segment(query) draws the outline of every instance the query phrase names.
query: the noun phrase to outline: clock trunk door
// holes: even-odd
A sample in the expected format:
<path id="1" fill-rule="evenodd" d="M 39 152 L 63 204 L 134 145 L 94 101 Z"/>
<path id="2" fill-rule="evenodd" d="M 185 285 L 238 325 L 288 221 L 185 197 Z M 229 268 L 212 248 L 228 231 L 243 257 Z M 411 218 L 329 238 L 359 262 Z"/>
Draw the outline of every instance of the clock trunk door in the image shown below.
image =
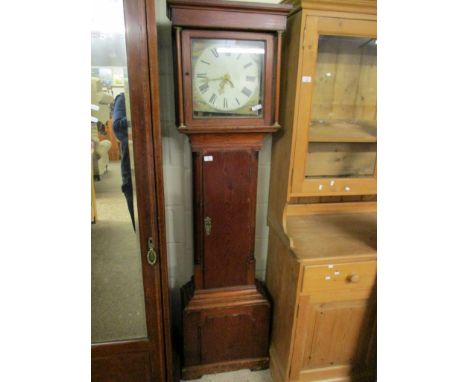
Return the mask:
<path id="1" fill-rule="evenodd" d="M 257 153 L 249 150 L 243 151 L 218 151 L 206 153 L 202 156 L 203 196 L 204 212 L 203 216 L 204 238 L 203 262 L 204 270 L 204 288 L 218 288 L 254 284 L 255 271 L 254 248 L 254 224 L 255 220 L 257 165 Z"/>

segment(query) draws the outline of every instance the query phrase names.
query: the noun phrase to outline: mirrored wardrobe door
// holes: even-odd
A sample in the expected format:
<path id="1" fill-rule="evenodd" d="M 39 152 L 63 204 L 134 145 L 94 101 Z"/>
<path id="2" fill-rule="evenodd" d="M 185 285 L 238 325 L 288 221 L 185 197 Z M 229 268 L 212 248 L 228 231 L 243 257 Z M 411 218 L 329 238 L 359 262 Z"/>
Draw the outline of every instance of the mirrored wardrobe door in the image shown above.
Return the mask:
<path id="1" fill-rule="evenodd" d="M 137 208 L 134 156 L 139 154 L 134 151 L 132 136 L 132 118 L 130 106 L 129 85 L 125 40 L 125 28 L 122 1 L 100 0 L 96 2 L 99 12 L 96 16 L 91 38 L 92 43 L 91 72 L 91 100 L 97 121 L 91 124 L 92 156 L 95 214 L 91 227 L 92 251 L 92 328 L 91 335 L 94 343 L 147 337 L 141 261 L 139 242 L 139 224 Z"/>
<path id="2" fill-rule="evenodd" d="M 156 35 L 147 36 L 146 28 L 147 7 L 155 6 L 153 0 L 94 0 L 92 9 L 91 104 L 92 115 L 91 130 L 91 249 L 92 281 L 91 302 L 92 381 L 164 381 L 168 376 L 168 339 L 165 338 L 168 308 L 163 304 L 167 290 L 164 256 L 164 229 L 158 225 L 164 223 L 162 187 L 156 180 L 162 165 L 154 160 L 154 152 L 160 150 L 159 122 L 152 117 L 152 111 L 157 110 L 157 94 L 152 102 L 149 69 L 148 37 L 156 41 Z"/>

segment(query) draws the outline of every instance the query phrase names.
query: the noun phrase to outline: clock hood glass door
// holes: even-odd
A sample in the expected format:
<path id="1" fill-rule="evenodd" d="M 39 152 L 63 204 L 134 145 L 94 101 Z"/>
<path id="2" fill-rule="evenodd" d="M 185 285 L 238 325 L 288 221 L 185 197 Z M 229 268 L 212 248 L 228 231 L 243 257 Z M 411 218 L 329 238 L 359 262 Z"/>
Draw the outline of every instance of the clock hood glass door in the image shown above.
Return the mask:
<path id="1" fill-rule="evenodd" d="M 273 73 L 275 44 L 275 34 L 269 33 L 226 31 L 184 30 L 181 32 L 181 56 L 182 88 L 184 108 L 184 121 L 188 129 L 217 129 L 251 127 L 269 127 L 274 123 L 272 110 L 274 77 Z"/>

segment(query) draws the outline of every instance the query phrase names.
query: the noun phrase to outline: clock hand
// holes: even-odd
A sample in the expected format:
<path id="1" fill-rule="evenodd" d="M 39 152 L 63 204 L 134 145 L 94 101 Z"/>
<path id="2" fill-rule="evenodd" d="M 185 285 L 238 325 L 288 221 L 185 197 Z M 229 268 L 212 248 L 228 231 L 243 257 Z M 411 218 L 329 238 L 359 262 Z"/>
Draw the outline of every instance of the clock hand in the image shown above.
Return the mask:
<path id="1" fill-rule="evenodd" d="M 224 87 L 226 83 L 226 79 L 224 79 L 220 82 L 219 87 L 219 94 L 223 94 L 224 92 Z"/>
<path id="2" fill-rule="evenodd" d="M 212 78 L 204 78 L 203 81 L 206 82 L 212 81 L 223 80 L 225 79 L 225 76 L 220 76 L 222 77 Z"/>
<path id="3" fill-rule="evenodd" d="M 220 84 L 220 93 L 221 95 L 224 91 L 224 87 L 226 83 L 229 83 L 232 88 L 234 88 L 234 85 L 230 78 L 230 75 L 228 74 L 226 74 L 223 78 L 222 82 Z"/>

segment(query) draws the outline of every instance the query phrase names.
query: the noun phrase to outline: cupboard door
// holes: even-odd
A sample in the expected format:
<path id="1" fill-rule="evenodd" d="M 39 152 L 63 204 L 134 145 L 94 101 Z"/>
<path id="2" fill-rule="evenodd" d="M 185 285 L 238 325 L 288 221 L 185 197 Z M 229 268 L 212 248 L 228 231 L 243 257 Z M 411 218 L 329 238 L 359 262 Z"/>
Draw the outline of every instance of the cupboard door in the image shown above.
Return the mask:
<path id="1" fill-rule="evenodd" d="M 255 152 L 247 150 L 243 151 L 218 151 L 206 153 L 203 157 L 203 201 L 204 251 L 203 263 L 204 269 L 204 288 L 217 288 L 241 285 L 254 284 L 254 271 L 255 267 L 253 233 L 255 223 L 257 160 Z"/>
<path id="2" fill-rule="evenodd" d="M 373 370 L 371 363 L 371 348 L 376 322 L 375 297 L 329 302 L 318 302 L 316 296 L 302 296 L 300 300 L 298 321 L 291 370 L 291 379 L 320 380 L 329 378 L 352 377 L 357 380 L 368 379 Z"/>

